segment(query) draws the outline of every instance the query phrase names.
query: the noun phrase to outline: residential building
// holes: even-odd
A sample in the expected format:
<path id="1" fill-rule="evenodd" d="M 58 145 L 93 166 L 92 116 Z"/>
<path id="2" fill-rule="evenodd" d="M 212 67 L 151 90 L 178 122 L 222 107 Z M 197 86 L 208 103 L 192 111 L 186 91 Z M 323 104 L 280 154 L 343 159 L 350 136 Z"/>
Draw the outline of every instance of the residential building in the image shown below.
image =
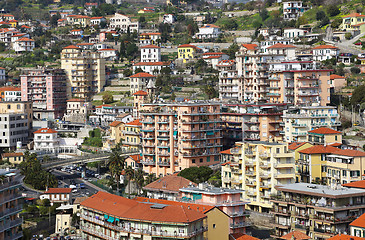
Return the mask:
<path id="1" fill-rule="evenodd" d="M 89 122 L 95 125 L 100 126 L 106 127 L 110 125 L 113 121 L 114 122 L 119 115 L 124 113 L 128 113 L 132 112 L 132 107 L 130 106 L 113 106 L 108 104 L 105 104 L 95 107 L 95 112 L 93 115 L 89 116 Z"/>
<path id="2" fill-rule="evenodd" d="M 139 40 L 140 46 L 151 45 L 155 45 L 159 46 L 161 42 L 161 33 L 155 33 L 149 32 L 151 33 L 141 33 L 139 36 Z"/>
<path id="3" fill-rule="evenodd" d="M 130 79 L 130 90 L 131 94 L 133 94 L 141 90 L 146 91 L 147 89 L 147 85 L 152 81 L 154 85 L 156 78 L 157 77 L 153 75 L 148 73 L 143 72 L 139 72 L 139 73 L 133 75 L 129 77 Z"/>
<path id="4" fill-rule="evenodd" d="M 0 220 L 0 239 L 22 239 L 23 235 L 21 228 L 23 221 L 19 214 L 22 210 L 22 201 L 23 197 L 20 189 L 22 185 L 22 181 L 20 179 L 19 172 L 14 170 L 4 169 L 0 169 L 0 175 L 2 180 L 0 184 L 0 195 L 1 199 L 0 204 L 0 211 L 1 215 Z"/>
<path id="5" fill-rule="evenodd" d="M 241 201 L 241 195 L 242 191 L 233 189 L 212 187 L 213 186 L 206 186 L 200 183 L 198 187 L 194 186 L 190 186 L 180 189 L 181 195 L 181 201 L 187 201 L 185 202 L 214 206 L 218 208 L 230 217 L 229 224 L 229 233 L 245 233 L 250 225 L 246 218 L 249 214 L 245 209 L 246 202 Z"/>
<path id="6" fill-rule="evenodd" d="M 201 49 L 193 45 L 189 44 L 184 44 L 179 46 L 178 47 L 178 59 L 180 59 L 183 63 L 187 63 L 187 62 L 195 59 L 196 57 L 196 55 L 199 51 Z"/>
<path id="7" fill-rule="evenodd" d="M 74 29 L 70 31 L 71 35 L 74 36 L 81 37 L 79 36 L 83 35 L 83 30 L 81 29 Z"/>
<path id="8" fill-rule="evenodd" d="M 105 59 L 102 58 L 99 53 L 95 52 L 87 51 L 83 51 L 78 47 L 72 45 L 67 47 L 63 48 L 61 55 L 61 68 L 65 70 L 67 78 L 66 84 L 67 92 L 67 99 L 78 98 L 82 98 L 87 100 L 91 99 L 93 95 L 101 91 L 105 84 Z"/>
<path id="9" fill-rule="evenodd" d="M 49 189 L 44 192 L 44 193 L 40 195 L 40 199 L 49 199 L 52 206 L 56 203 L 60 203 L 62 205 L 66 205 L 71 204 L 72 196 L 71 197 L 72 193 L 71 194 L 72 189 L 70 188 L 49 188 Z"/>
<path id="10" fill-rule="evenodd" d="M 303 142 L 307 141 L 307 135 L 308 131 L 321 127 L 328 127 L 336 130 L 341 124 L 339 115 L 336 107 L 332 106 L 310 106 L 306 107 L 296 107 L 285 110 L 282 116 L 283 120 L 282 124 L 284 127 L 282 134 L 284 135 L 284 141 L 289 142 Z"/>
<path id="11" fill-rule="evenodd" d="M 365 19 L 365 15 L 356 12 L 342 17 L 342 24 L 340 25 L 340 29 L 346 31 L 350 32 L 359 31 L 362 33 L 363 33 L 365 29 L 364 27 Z"/>
<path id="12" fill-rule="evenodd" d="M 139 110 L 142 124 L 142 147 L 144 171 L 150 173 L 154 173 L 158 176 L 162 176 L 194 166 L 206 166 L 219 163 L 219 153 L 222 147 L 221 140 L 222 136 L 221 131 L 220 104 L 211 102 L 201 102 L 196 102 L 157 103 L 149 104 L 140 103 L 140 108 Z"/>
<path id="13" fill-rule="evenodd" d="M 283 16 L 284 20 L 289 20 L 296 19 L 302 15 L 308 8 L 309 7 L 304 6 L 302 1 L 286 1 L 284 2 L 283 3 Z"/>
<path id="14" fill-rule="evenodd" d="M 305 142 L 291 142 L 288 147 L 290 152 L 291 150 L 294 154 L 295 163 L 296 167 L 296 182 L 300 182 L 309 183 L 311 182 L 311 180 L 309 176 L 309 166 L 305 164 L 302 164 L 302 162 L 300 152 L 302 150 L 312 147 L 313 145 L 309 143 Z"/>
<path id="15" fill-rule="evenodd" d="M 91 17 L 83 15 L 67 15 L 67 20 L 68 24 L 73 25 L 77 25 L 75 26 L 86 28 L 84 27 L 90 26 L 90 23 Z"/>
<path id="16" fill-rule="evenodd" d="M 113 61 L 117 59 L 118 59 L 117 52 L 117 50 L 110 48 L 106 48 L 108 49 L 100 49 L 96 51 L 100 53 L 100 57 L 106 59 L 108 61 Z"/>
<path id="17" fill-rule="evenodd" d="M 135 170 L 139 169 L 142 169 L 143 167 L 142 162 L 141 164 L 142 158 L 143 157 L 139 154 L 134 154 L 136 155 L 129 155 L 125 160 L 125 167 L 130 167 L 128 166 L 133 167 L 131 168 Z"/>
<path id="18" fill-rule="evenodd" d="M 316 47 L 315 46 L 312 50 L 313 54 L 313 60 L 316 61 L 322 61 L 334 58 L 338 59 L 337 58 L 339 55 L 340 50 L 336 47 L 331 45 L 320 45 Z"/>
<path id="19" fill-rule="evenodd" d="M 200 39 L 214 39 L 218 38 L 219 34 L 221 33 L 220 28 L 220 27 L 213 24 L 207 24 L 199 28 L 199 32 L 195 34 L 195 38 Z"/>
<path id="20" fill-rule="evenodd" d="M 338 93 L 336 92 L 340 92 L 347 84 L 347 81 L 345 77 L 344 76 L 340 76 L 335 74 L 331 74 L 330 76 L 331 84 L 331 91 L 333 88 L 333 92 Z"/>
<path id="21" fill-rule="evenodd" d="M 285 28 L 283 31 L 283 36 L 288 39 L 295 38 L 299 38 L 304 36 L 309 32 L 305 29 L 295 28 Z"/>
<path id="22" fill-rule="evenodd" d="M 167 175 L 143 187 L 143 190 L 147 192 L 147 196 L 148 198 L 159 199 L 164 199 L 168 200 L 175 201 L 179 200 L 181 197 L 180 189 L 183 188 L 190 186 L 195 186 L 197 185 L 193 182 L 183 177 L 175 175 Z"/>
<path id="23" fill-rule="evenodd" d="M 262 212 L 268 212 L 272 209 L 272 204 L 270 201 L 270 196 L 276 193 L 275 186 L 280 185 L 294 183 L 295 181 L 295 162 L 293 152 L 289 151 L 287 144 L 283 143 L 256 141 L 257 142 L 251 141 L 237 143 L 238 148 L 231 149 L 231 152 L 234 156 L 234 160 L 222 166 L 222 186 L 230 188 L 239 189 L 242 191 L 242 199 L 248 201 L 247 207 L 251 210 Z"/>
<path id="24" fill-rule="evenodd" d="M 340 234 L 336 235 L 332 237 L 327 239 L 328 240 L 362 240 L 363 238 L 358 237 L 350 235 L 344 234 Z"/>
<path id="25" fill-rule="evenodd" d="M 28 143 L 31 137 L 31 130 L 33 126 L 33 117 L 32 104 L 29 102 L 18 102 L 0 102 L 0 137 L 0 148 L 12 150 Z"/>
<path id="26" fill-rule="evenodd" d="M 125 15 L 117 13 L 115 13 L 114 17 L 110 18 L 110 28 L 114 30 L 117 29 L 125 33 L 129 30 L 131 32 L 139 32 L 139 23 L 138 21 L 134 21 L 129 17 Z"/>
<path id="27" fill-rule="evenodd" d="M 133 70 L 134 72 L 139 68 L 143 70 L 145 72 L 151 74 L 156 74 L 160 73 L 162 68 L 173 68 L 173 66 L 172 62 L 138 62 L 140 63 L 135 63 L 133 66 Z"/>
<path id="28" fill-rule="evenodd" d="M 171 14 L 164 14 L 163 19 L 163 23 L 172 24 L 176 22 L 176 18 L 175 15 Z"/>
<path id="29" fill-rule="evenodd" d="M 234 100 L 241 101 L 243 100 L 243 95 L 244 85 L 242 77 L 238 77 L 238 72 L 236 69 L 236 64 L 235 60 L 221 60 L 223 61 L 219 61 L 216 67 L 219 71 L 219 99 L 226 101 Z"/>
<path id="30" fill-rule="evenodd" d="M 205 235 L 205 238 L 211 240 L 228 240 L 229 234 L 229 216 L 217 207 L 208 205 L 201 204 L 197 204 L 182 202 L 174 201 L 159 199 L 154 199 L 148 198 L 138 197 L 134 199 L 139 202 L 163 204 L 168 205 L 181 206 L 188 207 L 188 208 L 202 213 L 207 216 L 207 222 L 208 230 Z M 254 239 L 257 240 L 259 239 Z"/>
<path id="31" fill-rule="evenodd" d="M 303 183 L 294 183 L 275 187 L 279 194 L 272 196 L 271 201 L 274 205 L 272 212 L 275 217 L 275 222 L 273 225 L 275 233 L 271 236 L 277 239 L 293 230 L 301 231 L 309 236 L 313 239 L 328 239 L 334 236 L 338 233 L 343 233 L 348 231 L 349 225 L 354 219 L 364 213 L 365 209 L 365 190 L 361 189 L 349 189 L 341 187 L 336 188 L 332 188 L 323 185 Z"/>
<path id="32" fill-rule="evenodd" d="M 166 238 L 171 237 L 177 239 L 202 239 L 207 229 L 206 221 L 207 216 L 200 212 L 190 209 L 185 206 L 179 206 L 144 202 L 140 202 L 100 191 L 82 202 L 81 203 L 81 224 L 82 238 L 87 239 L 97 237 L 100 239 L 131 239 L 137 237 L 141 239 Z"/>
<path id="33" fill-rule="evenodd" d="M 90 114 L 92 106 L 90 102 L 85 102 L 85 100 L 83 99 L 70 99 L 68 100 L 67 101 L 67 105 L 66 112 L 64 115 L 63 119 L 64 121 L 68 121 L 74 123 L 86 123 L 88 114 Z"/>
<path id="34" fill-rule="evenodd" d="M 58 234 L 67 234 L 71 232 L 72 223 L 73 209 L 73 205 L 64 205 L 57 208 L 56 209 L 56 214 L 55 229 L 55 233 Z"/>
<path id="35" fill-rule="evenodd" d="M 279 239 L 284 239 L 288 240 L 292 239 L 297 240 L 306 240 L 313 239 L 304 233 L 300 231 L 295 230 L 293 231 L 292 231 L 287 234 L 286 234 Z"/>
<path id="36" fill-rule="evenodd" d="M 33 114 L 36 119 L 47 119 L 51 120 L 56 119 L 61 119 L 66 111 L 66 76 L 65 72 L 61 69 L 55 69 L 40 68 L 36 69 L 25 69 L 20 76 L 21 84 L 21 101 L 31 101 L 33 104 Z"/>
<path id="37" fill-rule="evenodd" d="M 221 61 L 227 60 L 228 62 L 229 57 L 228 55 L 222 52 L 206 52 L 208 53 L 203 53 L 203 60 L 210 66 L 214 69 L 215 69 L 219 68 L 217 67 L 218 63 L 223 62 Z M 234 61 L 233 59 L 232 61 Z"/>
<path id="38" fill-rule="evenodd" d="M 143 45 L 145 46 L 140 47 L 141 51 L 141 62 L 161 62 L 161 48 L 155 45 Z"/>
<path id="39" fill-rule="evenodd" d="M 34 150 L 38 152 L 47 153 L 55 153 L 57 148 L 59 144 L 59 140 L 57 135 L 57 131 L 54 130 L 49 128 L 42 128 L 34 132 Z"/>
<path id="40" fill-rule="evenodd" d="M 0 90 L 0 101 L 4 101 L 6 102 L 11 101 L 9 102 L 21 101 L 21 88 L 17 87 L 1 87 Z"/>
<path id="41" fill-rule="evenodd" d="M 133 117 L 136 119 L 140 119 L 140 110 L 142 110 L 142 104 L 146 103 L 149 101 L 148 96 L 149 94 L 145 91 L 141 90 L 136 92 L 133 94 L 134 99 L 133 104 Z"/>
<path id="42" fill-rule="evenodd" d="M 257 141 L 282 141 L 282 137 L 281 133 L 283 129 L 282 124 L 282 117 L 284 109 L 286 109 L 286 104 L 253 104 L 224 104 L 222 109 L 223 135 L 223 143 L 225 148 L 231 147 L 238 141 L 246 140 Z"/>
<path id="43" fill-rule="evenodd" d="M 23 152 L 12 152 L 8 153 L 5 153 L 1 154 L 1 159 L 2 161 L 11 163 L 13 165 L 17 165 L 23 162 L 24 158 L 24 156 Z"/>
<path id="44" fill-rule="evenodd" d="M 350 224 L 350 234 L 353 236 L 359 237 L 363 239 L 364 237 L 365 239 L 365 213 L 364 213 L 352 222 Z"/>
<path id="45" fill-rule="evenodd" d="M 109 124 L 110 130 L 110 138 L 109 140 L 111 145 L 115 146 L 116 144 L 120 143 L 123 138 L 124 137 L 122 133 L 124 130 L 124 123 L 121 121 L 116 120 Z"/>
<path id="46" fill-rule="evenodd" d="M 13 43 L 13 50 L 18 53 L 19 52 L 31 52 L 35 48 L 35 44 L 34 40 L 33 40 L 29 38 L 24 37 L 17 40 Z"/>
<path id="47" fill-rule="evenodd" d="M 308 139 L 307 141 L 313 144 L 319 144 L 330 145 L 335 143 L 339 143 L 342 144 L 342 132 L 334 130 L 330 128 L 325 127 L 321 127 L 310 131 L 308 131 Z"/>
<path id="48" fill-rule="evenodd" d="M 253 237 L 249 235 L 241 233 L 233 233 L 235 234 L 230 234 L 229 236 L 229 240 L 259 240 L 259 238 Z"/>
<path id="49" fill-rule="evenodd" d="M 101 23 L 106 21 L 107 20 L 103 17 L 91 17 L 90 20 L 90 24 L 93 26 L 100 26 Z"/>
<path id="50" fill-rule="evenodd" d="M 141 149 L 141 132 L 142 124 L 139 119 L 138 119 L 131 122 L 125 123 L 124 129 L 122 133 L 123 133 L 123 145 L 131 150 L 136 150 L 136 151 Z"/>
<path id="51" fill-rule="evenodd" d="M 5 82 L 6 78 L 6 69 L 1 67 L 0 68 L 0 82 L 3 83 Z"/>

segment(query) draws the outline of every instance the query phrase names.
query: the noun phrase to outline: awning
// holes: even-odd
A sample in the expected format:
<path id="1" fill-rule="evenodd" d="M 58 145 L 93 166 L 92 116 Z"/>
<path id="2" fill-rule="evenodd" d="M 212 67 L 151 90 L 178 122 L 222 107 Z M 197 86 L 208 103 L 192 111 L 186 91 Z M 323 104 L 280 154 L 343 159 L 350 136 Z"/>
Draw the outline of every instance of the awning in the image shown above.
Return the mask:
<path id="1" fill-rule="evenodd" d="M 109 217 L 109 216 L 105 214 L 104 217 L 106 219 L 110 218 Z"/>
<path id="2" fill-rule="evenodd" d="M 114 217 L 111 217 L 111 215 L 107 221 L 113 223 L 114 221 Z"/>

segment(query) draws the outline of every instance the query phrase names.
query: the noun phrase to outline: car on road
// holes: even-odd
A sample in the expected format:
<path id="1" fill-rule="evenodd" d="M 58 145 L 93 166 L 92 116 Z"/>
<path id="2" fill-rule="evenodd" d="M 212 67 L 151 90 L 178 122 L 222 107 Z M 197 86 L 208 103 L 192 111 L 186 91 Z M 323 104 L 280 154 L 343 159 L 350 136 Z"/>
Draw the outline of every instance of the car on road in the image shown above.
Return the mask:
<path id="1" fill-rule="evenodd" d="M 85 183 L 80 183 L 80 186 L 79 184 L 80 189 L 84 189 L 85 187 Z"/>
<path id="2" fill-rule="evenodd" d="M 72 184 L 68 187 L 73 189 L 77 188 L 76 185 L 72 185 Z"/>
<path id="3" fill-rule="evenodd" d="M 78 191 L 78 190 L 79 189 L 75 188 L 70 192 L 75 193 L 79 192 Z"/>

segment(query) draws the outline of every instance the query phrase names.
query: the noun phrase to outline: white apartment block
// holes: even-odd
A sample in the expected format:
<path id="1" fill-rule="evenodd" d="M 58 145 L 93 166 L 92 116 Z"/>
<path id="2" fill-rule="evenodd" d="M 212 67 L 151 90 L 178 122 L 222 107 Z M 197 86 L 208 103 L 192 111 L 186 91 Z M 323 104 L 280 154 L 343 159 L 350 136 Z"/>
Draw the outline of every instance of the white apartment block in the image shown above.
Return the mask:
<path id="1" fill-rule="evenodd" d="M 242 78 L 238 76 L 238 73 L 236 69 L 236 62 L 233 60 L 222 60 L 217 64 L 217 68 L 219 71 L 219 98 L 222 100 L 235 100 L 242 101 L 243 97 L 243 80 Z"/>
<path id="2" fill-rule="evenodd" d="M 137 21 L 135 22 L 130 19 L 131 18 L 123 14 L 115 13 L 114 17 L 110 18 L 110 28 L 116 30 L 114 29 L 119 29 L 123 32 L 127 32 L 129 28 L 130 33 L 135 31 L 138 32 L 139 30 L 139 22 Z"/>
<path id="3" fill-rule="evenodd" d="M 213 39 L 218 38 L 219 34 L 221 33 L 220 29 L 221 28 L 217 26 L 212 24 L 208 24 L 199 28 L 199 32 L 195 34 L 195 38 L 202 39 Z"/>
<path id="4" fill-rule="evenodd" d="M 13 43 L 13 50 L 16 52 L 31 52 L 35 48 L 35 44 L 34 40 L 24 37 L 17 40 Z"/>
<path id="5" fill-rule="evenodd" d="M 331 45 L 322 45 L 315 47 L 312 49 L 313 55 L 313 60 L 316 61 L 322 61 L 327 60 L 333 58 L 337 58 L 339 55 L 340 50 L 336 47 Z"/>
<path id="6" fill-rule="evenodd" d="M 161 48 L 155 45 L 146 45 L 141 47 L 141 62 L 160 62 L 161 60 Z"/>
<path id="7" fill-rule="evenodd" d="M 289 20 L 296 19 L 302 15 L 308 8 L 304 6 L 302 1 L 286 1 L 288 2 L 283 2 L 283 15 L 284 20 Z"/>

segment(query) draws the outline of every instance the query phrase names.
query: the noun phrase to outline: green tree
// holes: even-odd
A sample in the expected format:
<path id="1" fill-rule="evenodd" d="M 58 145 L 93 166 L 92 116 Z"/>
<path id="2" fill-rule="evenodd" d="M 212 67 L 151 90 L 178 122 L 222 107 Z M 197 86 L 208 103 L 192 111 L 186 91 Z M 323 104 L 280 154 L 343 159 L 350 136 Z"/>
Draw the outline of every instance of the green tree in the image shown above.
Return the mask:
<path id="1" fill-rule="evenodd" d="M 139 50 L 136 44 L 135 43 L 131 43 L 127 45 L 126 50 L 126 55 L 129 60 L 135 59 L 138 54 L 138 50 Z"/>
<path id="2" fill-rule="evenodd" d="M 112 152 L 109 157 L 108 161 L 108 165 L 111 176 L 114 178 L 117 184 L 117 191 L 119 195 L 120 176 L 125 165 L 125 158 L 121 156 L 121 154 L 118 150 L 114 149 L 113 148 Z"/>
<path id="3" fill-rule="evenodd" d="M 360 105 L 365 102 L 365 85 L 361 85 L 361 86 L 356 87 L 352 94 L 350 101 L 350 104 L 356 107 L 359 103 Z"/>
<path id="4" fill-rule="evenodd" d="M 229 55 L 230 59 L 235 59 L 235 55 L 237 51 L 238 53 L 239 47 L 237 44 L 233 43 L 228 49 L 223 49 L 222 51 L 228 55 Z"/>
<path id="5" fill-rule="evenodd" d="M 210 99 L 218 97 L 219 95 L 218 93 L 213 86 L 209 85 L 208 86 L 204 86 L 204 90 L 203 88 L 205 94 L 207 95 L 208 99 Z"/>
<path id="6" fill-rule="evenodd" d="M 335 29 L 337 29 L 342 23 L 342 19 L 341 18 L 338 18 L 334 19 L 331 23 L 331 27 Z"/>
<path id="7" fill-rule="evenodd" d="M 316 11 L 316 19 L 320 21 L 324 19 L 326 16 L 325 12 L 321 10 L 320 9 L 317 13 Z"/>
<path id="8" fill-rule="evenodd" d="M 340 12 L 339 8 L 336 4 L 332 4 L 327 7 L 327 11 L 326 11 L 329 16 L 332 17 L 337 15 L 341 13 Z"/>
<path id="9" fill-rule="evenodd" d="M 134 178 L 134 171 L 132 167 L 130 166 L 128 166 L 125 170 L 125 174 L 128 180 L 129 189 L 128 194 L 130 199 L 131 188 L 131 185 L 132 181 Z"/>
<path id="10" fill-rule="evenodd" d="M 345 35 L 345 37 L 348 41 L 349 40 L 352 38 L 352 34 L 349 32 L 348 31 Z"/>
<path id="11" fill-rule="evenodd" d="M 137 185 L 138 191 L 137 190 L 138 194 L 138 196 L 141 191 L 145 180 L 144 177 L 144 171 L 141 169 L 137 169 L 139 170 L 135 171 L 135 181 Z"/>
<path id="12" fill-rule="evenodd" d="M 145 180 L 145 183 L 143 184 L 147 185 L 155 181 L 156 180 L 158 179 L 156 178 L 155 174 L 151 173 L 149 174 L 148 174 Z"/>
<path id="13" fill-rule="evenodd" d="M 265 9 L 267 8 L 265 8 L 261 10 L 259 14 L 263 22 L 264 21 L 269 17 L 269 14 L 267 10 Z"/>
<path id="14" fill-rule="evenodd" d="M 109 104 L 114 102 L 113 95 L 109 93 L 103 95 L 102 100 L 104 104 Z"/>
<path id="15" fill-rule="evenodd" d="M 198 183 L 202 183 L 207 181 L 210 177 L 213 172 L 214 171 L 210 168 L 206 166 L 201 166 L 199 167 L 193 167 L 187 168 L 181 171 L 178 175 L 187 179 L 193 182 Z"/>
<path id="16" fill-rule="evenodd" d="M 359 74 L 361 72 L 360 68 L 356 67 L 351 67 L 350 70 L 352 74 Z"/>
<path id="17" fill-rule="evenodd" d="M 237 22 L 233 19 L 232 18 L 228 20 L 223 26 L 224 29 L 229 30 L 235 30 L 239 27 L 238 26 Z"/>
<path id="18" fill-rule="evenodd" d="M 133 73 L 133 71 L 129 69 L 125 69 L 123 72 L 123 76 L 126 77 L 128 77 L 132 75 Z"/>

